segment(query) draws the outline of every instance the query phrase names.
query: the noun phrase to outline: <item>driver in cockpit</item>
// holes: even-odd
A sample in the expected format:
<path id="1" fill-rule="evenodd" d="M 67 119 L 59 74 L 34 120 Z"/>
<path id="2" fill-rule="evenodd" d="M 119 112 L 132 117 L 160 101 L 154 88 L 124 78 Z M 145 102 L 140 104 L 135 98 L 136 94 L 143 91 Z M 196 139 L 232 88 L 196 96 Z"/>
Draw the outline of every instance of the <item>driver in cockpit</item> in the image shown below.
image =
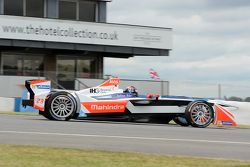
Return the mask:
<path id="1" fill-rule="evenodd" d="M 138 96 L 138 92 L 136 88 L 134 86 L 131 86 L 127 87 L 124 91 L 124 93 L 129 93 L 136 97 Z"/>

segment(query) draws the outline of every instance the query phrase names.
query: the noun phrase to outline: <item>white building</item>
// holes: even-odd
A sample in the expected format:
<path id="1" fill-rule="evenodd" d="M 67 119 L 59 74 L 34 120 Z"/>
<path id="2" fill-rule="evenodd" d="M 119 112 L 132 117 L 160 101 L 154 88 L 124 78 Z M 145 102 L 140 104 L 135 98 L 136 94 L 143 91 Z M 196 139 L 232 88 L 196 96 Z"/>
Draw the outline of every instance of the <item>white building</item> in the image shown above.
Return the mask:
<path id="1" fill-rule="evenodd" d="M 8 78 L 19 81 L 18 78 L 25 79 L 30 77 L 44 77 L 51 80 L 68 89 L 74 89 L 75 82 L 75 78 L 103 78 L 103 57 L 109 57 L 126 58 L 134 56 L 168 56 L 169 52 L 172 48 L 172 29 L 130 25 L 112 24 L 106 23 L 107 3 L 113 3 L 108 0 L 0 0 L 0 77 L 1 83 L 9 84 L 11 90 L 16 83 L 8 83 Z M 5 87 L 6 93 L 2 92 L 2 97 L 8 92 Z"/>

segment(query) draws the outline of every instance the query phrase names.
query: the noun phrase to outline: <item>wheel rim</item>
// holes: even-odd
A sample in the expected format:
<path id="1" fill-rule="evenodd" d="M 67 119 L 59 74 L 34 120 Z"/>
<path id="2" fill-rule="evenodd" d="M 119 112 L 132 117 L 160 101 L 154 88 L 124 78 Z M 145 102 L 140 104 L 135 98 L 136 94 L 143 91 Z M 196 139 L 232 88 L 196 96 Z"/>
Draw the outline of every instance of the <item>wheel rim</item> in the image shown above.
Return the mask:
<path id="1" fill-rule="evenodd" d="M 199 103 L 192 107 L 192 108 L 190 112 L 191 113 L 191 117 L 192 121 L 198 125 L 205 125 L 211 122 L 212 118 L 212 116 L 211 107 L 207 104 L 203 103 Z"/>
<path id="2" fill-rule="evenodd" d="M 65 118 L 69 116 L 73 113 L 74 109 L 74 104 L 72 99 L 66 95 L 60 95 L 56 97 L 52 100 L 51 105 L 51 112 L 57 117 Z"/>

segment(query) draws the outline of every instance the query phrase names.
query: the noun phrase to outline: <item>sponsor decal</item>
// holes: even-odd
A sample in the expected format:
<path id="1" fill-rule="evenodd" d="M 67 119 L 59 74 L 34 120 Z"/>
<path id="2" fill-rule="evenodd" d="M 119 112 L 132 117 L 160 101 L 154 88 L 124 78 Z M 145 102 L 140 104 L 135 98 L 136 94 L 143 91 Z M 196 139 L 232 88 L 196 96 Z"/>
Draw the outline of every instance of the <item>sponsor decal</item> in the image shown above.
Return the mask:
<path id="1" fill-rule="evenodd" d="M 134 95 L 130 93 L 121 93 L 117 94 L 114 94 L 113 93 L 112 98 L 129 98 L 134 97 Z"/>
<path id="2" fill-rule="evenodd" d="M 230 111 L 223 107 L 217 104 L 215 104 L 215 115 L 216 115 L 214 123 L 216 125 L 220 125 L 235 126 L 237 125 L 234 117 Z"/>
<path id="3" fill-rule="evenodd" d="M 111 79 L 109 83 L 115 85 L 119 84 L 119 79 Z"/>
<path id="4" fill-rule="evenodd" d="M 35 98 L 35 104 L 39 105 L 43 105 L 45 101 L 43 98 Z"/>
<path id="5" fill-rule="evenodd" d="M 99 89 L 95 88 L 91 88 L 90 91 L 90 93 L 99 93 L 100 92 Z"/>
<path id="6" fill-rule="evenodd" d="M 34 100 L 34 108 L 35 108 L 42 111 L 44 110 L 44 107 L 45 99 L 39 97 L 35 97 Z"/>
<path id="7" fill-rule="evenodd" d="M 98 96 L 94 98 L 96 99 L 112 99 L 112 96 L 110 95 L 106 95 L 104 96 Z"/>
<path id="8" fill-rule="evenodd" d="M 116 102 L 112 101 L 113 102 L 108 101 L 104 101 L 102 102 L 82 102 L 81 104 L 91 113 L 121 113 L 125 111 L 126 107 L 127 101 L 118 101 Z"/>
<path id="9" fill-rule="evenodd" d="M 232 126 L 233 124 L 233 122 L 223 121 L 221 121 L 222 125 L 227 125 Z"/>
<path id="10" fill-rule="evenodd" d="M 101 87 L 108 86 L 115 86 L 119 85 L 120 79 L 118 78 L 113 78 L 109 80 L 100 85 Z"/>
<path id="11" fill-rule="evenodd" d="M 114 91 L 114 87 L 109 87 L 105 88 L 91 88 L 90 91 L 91 94 L 104 94 L 108 92 Z"/>
<path id="12" fill-rule="evenodd" d="M 50 89 L 50 85 L 36 85 L 37 89 Z"/>
<path id="13" fill-rule="evenodd" d="M 122 105 L 117 105 L 119 104 L 113 105 L 103 105 L 105 104 L 101 105 L 100 105 L 95 104 L 91 105 L 91 110 L 124 110 L 125 107 Z"/>

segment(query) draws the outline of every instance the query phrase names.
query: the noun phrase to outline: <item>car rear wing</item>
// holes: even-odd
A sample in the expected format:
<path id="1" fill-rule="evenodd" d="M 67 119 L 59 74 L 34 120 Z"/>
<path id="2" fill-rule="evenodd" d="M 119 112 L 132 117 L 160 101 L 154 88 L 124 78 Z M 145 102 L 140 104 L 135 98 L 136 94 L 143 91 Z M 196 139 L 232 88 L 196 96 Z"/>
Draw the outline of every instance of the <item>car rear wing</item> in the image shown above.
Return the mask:
<path id="1" fill-rule="evenodd" d="M 28 91 L 27 98 L 22 100 L 22 104 L 24 107 L 27 106 L 31 106 L 38 109 L 42 109 L 44 106 L 45 100 L 44 100 L 46 96 L 50 93 L 51 89 L 51 81 L 47 80 L 26 80 L 25 82 L 25 86 Z"/>

